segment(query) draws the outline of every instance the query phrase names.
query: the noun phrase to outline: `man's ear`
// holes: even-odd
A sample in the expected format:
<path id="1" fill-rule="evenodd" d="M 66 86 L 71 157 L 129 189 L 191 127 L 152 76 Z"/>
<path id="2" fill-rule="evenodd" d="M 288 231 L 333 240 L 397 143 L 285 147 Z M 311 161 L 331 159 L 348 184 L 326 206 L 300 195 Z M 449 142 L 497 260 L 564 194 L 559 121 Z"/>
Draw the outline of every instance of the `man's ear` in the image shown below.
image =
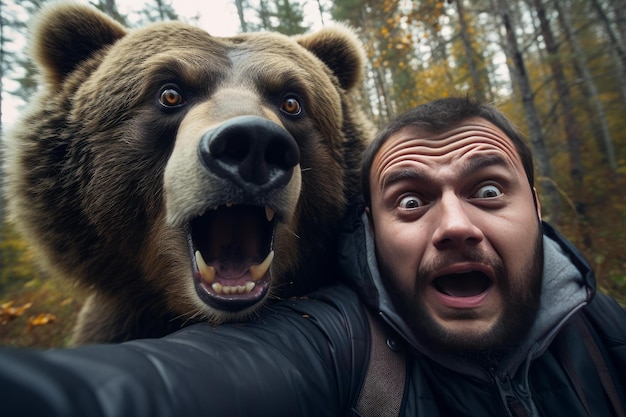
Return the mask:
<path id="1" fill-rule="evenodd" d="M 532 192 L 536 209 L 538 217 L 538 218 L 541 222 L 541 207 L 537 191 L 535 187 L 533 187 L 532 190 Z"/>

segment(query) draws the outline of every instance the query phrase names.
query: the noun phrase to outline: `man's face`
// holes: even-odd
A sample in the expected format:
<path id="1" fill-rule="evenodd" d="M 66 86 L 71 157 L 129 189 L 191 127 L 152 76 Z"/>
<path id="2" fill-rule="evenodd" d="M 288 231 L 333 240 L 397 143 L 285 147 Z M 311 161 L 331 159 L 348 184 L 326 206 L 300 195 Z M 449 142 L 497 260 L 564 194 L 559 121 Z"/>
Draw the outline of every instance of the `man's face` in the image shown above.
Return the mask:
<path id="1" fill-rule="evenodd" d="M 513 143 L 495 126 L 481 118 L 471 118 L 446 133 L 435 135 L 424 134 L 413 128 L 406 128 L 392 135 L 377 153 L 370 172 L 371 190 L 371 205 L 369 213 L 375 236 L 377 258 L 382 276 L 396 307 L 419 338 L 438 348 L 455 351 L 509 348 L 525 336 L 535 316 L 539 301 L 543 260 L 542 236 L 540 230 L 540 210 Z"/>

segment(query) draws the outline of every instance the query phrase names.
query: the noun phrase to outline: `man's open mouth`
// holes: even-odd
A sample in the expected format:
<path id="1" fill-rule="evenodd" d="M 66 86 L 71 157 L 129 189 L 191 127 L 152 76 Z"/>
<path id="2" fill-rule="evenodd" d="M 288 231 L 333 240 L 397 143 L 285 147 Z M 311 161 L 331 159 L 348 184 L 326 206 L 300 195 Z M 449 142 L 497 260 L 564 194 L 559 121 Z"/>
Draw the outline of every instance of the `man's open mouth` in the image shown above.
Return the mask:
<path id="1" fill-rule="evenodd" d="M 451 297 L 473 297 L 485 293 L 493 284 L 492 279 L 485 273 L 478 271 L 469 271 L 471 272 L 447 274 L 433 279 L 433 285 L 438 292 Z"/>
<path id="2" fill-rule="evenodd" d="M 268 293 L 271 279 L 270 268 L 274 256 L 273 247 L 274 234 L 277 222 L 274 211 L 270 208 L 247 205 L 234 205 L 228 204 L 207 210 L 202 216 L 194 219 L 189 223 L 188 242 L 194 266 L 194 278 L 196 291 L 201 299 L 208 305 L 217 309 L 229 311 L 238 311 L 252 306 L 263 300 Z"/>

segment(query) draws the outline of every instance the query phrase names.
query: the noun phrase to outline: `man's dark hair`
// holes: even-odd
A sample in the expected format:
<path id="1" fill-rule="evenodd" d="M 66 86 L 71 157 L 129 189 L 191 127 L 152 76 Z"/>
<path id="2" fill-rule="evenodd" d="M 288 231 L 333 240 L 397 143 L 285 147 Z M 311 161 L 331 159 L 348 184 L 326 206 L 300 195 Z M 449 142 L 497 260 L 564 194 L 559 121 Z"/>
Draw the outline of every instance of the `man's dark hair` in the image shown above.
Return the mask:
<path id="1" fill-rule="evenodd" d="M 363 196 L 367 205 L 371 204 L 370 185 L 370 172 L 374 157 L 390 136 L 404 128 L 412 126 L 426 133 L 433 134 L 442 133 L 452 129 L 468 118 L 477 117 L 483 118 L 497 127 L 504 132 L 514 145 L 519 155 L 531 188 L 534 187 L 534 170 L 532 153 L 524 137 L 511 122 L 498 110 L 487 104 L 483 100 L 467 96 L 438 99 L 416 107 L 400 115 L 382 129 L 365 151 L 361 167 L 361 183 Z"/>

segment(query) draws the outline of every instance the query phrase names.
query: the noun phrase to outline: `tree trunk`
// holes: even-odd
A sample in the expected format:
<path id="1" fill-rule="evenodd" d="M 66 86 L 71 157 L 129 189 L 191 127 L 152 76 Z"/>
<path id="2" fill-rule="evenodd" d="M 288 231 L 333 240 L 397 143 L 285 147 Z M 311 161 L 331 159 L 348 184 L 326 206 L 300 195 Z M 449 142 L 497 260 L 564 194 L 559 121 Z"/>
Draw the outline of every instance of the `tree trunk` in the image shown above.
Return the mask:
<path id="1" fill-rule="evenodd" d="M 380 114 L 382 123 L 386 123 L 392 119 L 395 113 L 394 110 L 394 106 L 390 98 L 390 95 L 387 87 L 389 83 L 385 81 L 384 69 L 379 66 L 374 71 L 377 90 L 380 105 L 382 105 Z"/>
<path id="2" fill-rule="evenodd" d="M 626 28 L 623 26 L 626 26 L 626 4 L 621 0 L 617 1 L 610 1 L 610 4 L 613 5 L 617 17 L 616 20 L 616 25 L 620 30 L 622 34 L 622 39 L 626 42 L 626 33 L 625 35 Z"/>
<path id="3" fill-rule="evenodd" d="M 556 187 L 554 183 L 552 164 L 548 153 L 537 110 L 534 104 L 534 96 L 525 66 L 524 59 L 515 35 L 515 28 L 511 18 L 507 0 L 496 0 L 496 5 L 506 32 L 506 46 L 503 51 L 512 62 L 511 66 L 514 82 L 519 89 L 526 118 L 528 124 L 529 136 L 534 155 L 539 176 L 538 180 L 542 182 L 543 192 L 543 206 L 547 208 L 546 212 L 550 214 L 550 220 L 558 224 L 558 196 Z"/>
<path id="4" fill-rule="evenodd" d="M 5 65 L 5 57 L 4 53 L 5 49 L 5 20 L 1 12 L 5 7 L 4 2 L 0 2 L 0 67 L 2 74 L 0 74 L 0 138 L 4 137 L 3 136 L 2 111 L 3 110 L 2 101 L 4 90 L 4 86 L 3 81 Z M 0 175 L 0 231 L 4 231 L 4 208 L 4 175 Z M 3 151 L 5 150 L 0 140 L 0 161 L 4 161 Z M 0 244 L 2 243 L 3 237 L 3 233 L 0 233 Z"/>
<path id="5" fill-rule="evenodd" d="M 610 55 L 615 68 L 615 79 L 617 83 L 624 102 L 626 105 L 626 84 L 624 63 L 626 62 L 626 51 L 623 42 L 621 42 L 621 38 L 616 34 L 604 10 L 598 0 L 592 0 L 592 4 L 605 31 L 609 40 L 610 51 L 611 51 Z M 616 6 L 616 11 L 619 10 Z"/>
<path id="6" fill-rule="evenodd" d="M 165 16 L 164 5 L 162 0 L 155 0 L 157 5 L 157 9 L 159 14 L 159 17 L 160 21 L 165 21 Z"/>
<path id="7" fill-rule="evenodd" d="M 622 47 L 626 41 L 626 28 L 624 27 L 626 24 L 626 3 L 622 0 L 608 0 L 606 3 L 613 12 L 614 18 L 612 27 L 614 27 L 616 31 L 619 35 L 619 42 Z M 602 9 L 601 5 L 595 0 L 595 7 L 601 9 Z"/>
<path id="8" fill-rule="evenodd" d="M 583 80 L 583 86 L 587 91 L 589 101 L 593 107 L 595 114 L 595 119 L 599 126 L 601 133 L 601 143 L 600 150 L 604 155 L 613 173 L 617 173 L 617 163 L 613 141 L 610 134 L 608 123 L 605 111 L 599 96 L 598 90 L 587 63 L 587 59 L 574 30 L 568 10 L 562 8 L 558 1 L 554 3 L 559 17 L 559 20 L 570 43 L 572 48 L 574 57 L 580 70 L 580 74 Z"/>
<path id="9" fill-rule="evenodd" d="M 104 8 L 104 12 L 108 14 L 110 16 L 115 16 L 117 13 L 117 9 L 115 4 L 115 0 L 104 0 L 103 4 Z"/>
<path id="10" fill-rule="evenodd" d="M 247 24 L 247 23 L 244 17 L 244 11 L 243 0 L 235 0 L 235 2 L 237 10 L 241 29 L 244 33 L 248 31 Z"/>
<path id="11" fill-rule="evenodd" d="M 317 0 L 317 3 L 320 16 L 320 19 L 322 26 L 325 26 L 324 15 L 324 9 L 322 4 L 320 0 Z"/>
<path id="12" fill-rule="evenodd" d="M 582 129 L 579 125 L 574 113 L 574 108 L 567 79 L 560 58 L 557 44 L 548 21 L 542 0 L 533 0 L 540 26 L 542 35 L 548 55 L 548 61 L 552 72 L 552 76 L 555 83 L 562 114 L 563 129 L 565 133 L 570 162 L 570 173 L 572 180 L 572 195 L 576 211 L 583 225 L 582 232 L 584 243 L 588 249 L 591 245 L 591 239 L 586 227 L 587 223 L 584 180 L 584 171 L 581 153 L 582 140 L 581 135 Z"/>
<path id="13" fill-rule="evenodd" d="M 475 54 L 472 47 L 467 25 L 463 3 L 463 0 L 455 0 L 454 2 L 457 10 L 460 28 L 460 35 L 468 62 L 469 70 L 472 81 L 472 88 L 476 94 L 482 97 L 485 95 L 485 90 L 480 80 L 479 72 L 476 63 Z"/>

